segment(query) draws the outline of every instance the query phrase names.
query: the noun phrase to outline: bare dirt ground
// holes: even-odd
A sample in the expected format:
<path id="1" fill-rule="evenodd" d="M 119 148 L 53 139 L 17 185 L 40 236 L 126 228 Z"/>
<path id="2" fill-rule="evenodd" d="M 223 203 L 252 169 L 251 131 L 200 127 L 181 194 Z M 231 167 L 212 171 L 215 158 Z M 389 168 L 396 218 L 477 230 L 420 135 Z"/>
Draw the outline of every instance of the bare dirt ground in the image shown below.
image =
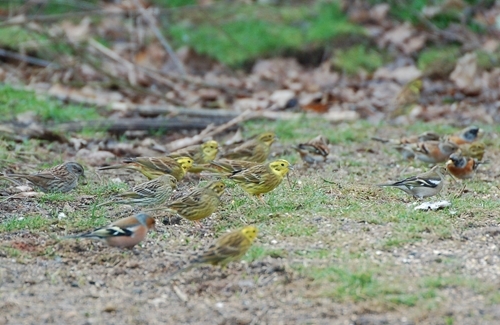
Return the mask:
<path id="1" fill-rule="evenodd" d="M 491 162 L 461 191 L 462 185 L 449 182 L 443 197 L 452 200 L 453 206 L 448 210 L 418 214 L 414 218 L 429 218 L 428 227 L 412 230 L 412 200 L 401 192 L 381 189 L 371 185 L 395 178 L 403 169 L 398 156 L 381 144 L 374 144 L 366 139 L 353 143 L 332 145 L 333 162 L 319 169 L 298 168 L 292 175 L 292 190 L 285 182 L 274 192 L 267 196 L 270 207 L 262 207 L 248 199 L 241 207 L 234 203 L 242 193 L 236 188 L 229 188 L 222 207 L 215 215 L 204 221 L 201 230 L 184 220 L 159 218 L 156 232 L 132 251 L 110 248 L 99 242 L 66 240 L 58 239 L 72 229 L 70 212 L 66 223 L 57 218 L 57 212 L 70 208 L 90 212 L 97 197 L 79 192 L 75 201 L 41 203 L 35 199 L 9 200 L 0 204 L 2 222 L 13 217 L 39 215 L 52 221 L 41 229 L 8 231 L 0 234 L 0 324 L 364 324 L 500 324 L 500 307 L 497 292 L 500 285 L 498 207 L 498 166 Z M 168 284 L 161 281 L 184 264 L 190 255 L 208 244 L 227 227 L 231 228 L 246 223 L 258 223 L 261 231 L 255 246 L 268 251 L 257 258 L 231 264 L 224 270 L 208 266 L 190 270 Z M 376 279 L 384 279 L 375 291 L 370 291 L 370 284 L 349 283 L 347 278 L 318 278 L 312 271 L 336 266 L 354 272 L 366 270 Z M 388 205 L 396 206 L 409 221 L 380 219 L 373 211 Z M 416 303 L 395 302 L 385 290 L 394 285 L 415 299 Z M 130 212 L 127 208 L 115 206 L 101 212 L 112 220 Z M 411 236 L 392 246 L 383 243 L 399 233 Z M 444 279 L 448 281 L 429 286 L 429 290 L 419 290 L 426 280 Z M 500 153 L 497 145 L 487 152 L 487 158 L 494 162 Z M 93 173 L 89 173 L 90 187 L 103 181 Z M 312 190 L 326 195 L 319 201 L 307 194 Z M 354 292 L 342 296 L 337 289 L 343 286 Z M 308 208 L 310 200 L 325 209 Z M 289 208 L 286 213 L 280 208 L 279 199 Z M 293 223 L 301 225 L 295 234 L 290 227 Z M 428 168 L 417 162 L 415 171 Z M 275 152 L 287 153 L 278 145 Z M 312 233 L 300 233 L 310 226 Z M 327 184 L 324 180 L 335 180 L 336 184 Z M 354 208 L 357 203 L 363 205 L 358 211 Z M 283 223 L 288 229 L 278 231 Z M 386 134 L 398 134 L 394 129 Z M 449 222 L 445 228 L 439 222 Z"/>

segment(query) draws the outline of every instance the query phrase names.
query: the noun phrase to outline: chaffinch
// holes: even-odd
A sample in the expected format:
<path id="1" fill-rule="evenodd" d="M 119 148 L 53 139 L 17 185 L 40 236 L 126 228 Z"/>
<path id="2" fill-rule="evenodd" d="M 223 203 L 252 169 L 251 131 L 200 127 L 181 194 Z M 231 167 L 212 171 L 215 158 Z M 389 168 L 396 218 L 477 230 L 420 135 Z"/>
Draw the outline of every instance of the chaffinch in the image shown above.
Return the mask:
<path id="1" fill-rule="evenodd" d="M 450 155 L 458 150 L 458 146 L 455 144 L 450 142 L 434 141 L 426 141 L 414 144 L 406 145 L 406 148 L 413 151 L 415 158 L 424 162 L 434 164 L 442 162 L 446 162 Z"/>
<path id="2" fill-rule="evenodd" d="M 441 166 L 434 166 L 431 170 L 402 180 L 394 183 L 382 184 L 377 185 L 383 187 L 388 186 L 395 187 L 411 195 L 415 198 L 420 199 L 437 195 L 442 190 L 444 183 L 444 176 L 447 172 L 445 168 Z"/>
<path id="3" fill-rule="evenodd" d="M 446 140 L 455 144 L 459 146 L 463 144 L 470 143 L 471 143 L 479 139 L 483 134 L 483 130 L 476 126 L 470 126 L 460 131 L 458 134 L 445 137 Z"/>
<path id="4" fill-rule="evenodd" d="M 473 177 L 480 163 L 471 157 L 465 157 L 459 154 L 460 153 L 455 153 L 450 156 L 450 158 L 446 164 L 446 168 L 450 174 L 459 179 L 469 179 Z"/>
<path id="5" fill-rule="evenodd" d="M 303 161 L 309 164 L 314 164 L 320 162 L 325 162 L 328 155 L 330 151 L 328 147 L 329 141 L 321 135 L 318 136 L 309 141 L 305 143 L 298 144 L 297 146 L 292 146 L 292 148 L 298 152 L 301 157 Z"/>
<path id="6" fill-rule="evenodd" d="M 124 218 L 116 221 L 105 227 L 99 228 L 91 232 L 78 235 L 68 236 L 65 238 L 87 238 L 102 239 L 106 241 L 109 246 L 124 248 L 132 248 L 143 240 L 144 240 L 149 230 L 155 226 L 155 219 L 144 213 L 140 213 L 134 216 Z"/>

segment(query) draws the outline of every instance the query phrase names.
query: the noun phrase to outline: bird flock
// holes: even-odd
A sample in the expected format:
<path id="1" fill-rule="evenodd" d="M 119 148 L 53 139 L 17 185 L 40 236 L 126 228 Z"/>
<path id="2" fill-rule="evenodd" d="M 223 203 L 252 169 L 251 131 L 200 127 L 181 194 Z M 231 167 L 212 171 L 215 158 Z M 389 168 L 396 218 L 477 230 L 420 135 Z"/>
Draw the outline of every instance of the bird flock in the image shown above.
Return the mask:
<path id="1" fill-rule="evenodd" d="M 227 186 L 222 179 L 233 181 L 251 196 L 265 202 L 262 195 L 275 189 L 293 168 L 287 160 L 281 159 L 267 162 L 272 144 L 278 139 L 273 132 L 264 132 L 242 142 L 225 148 L 220 154 L 218 142 L 210 140 L 198 145 L 190 146 L 161 157 L 146 157 L 126 158 L 119 164 L 98 168 L 102 172 L 114 169 L 126 169 L 140 172 L 150 180 L 134 186 L 130 191 L 116 194 L 109 200 L 97 205 L 127 204 L 149 209 L 135 215 L 118 220 L 109 225 L 86 233 L 67 236 L 64 238 L 87 238 L 104 240 L 111 247 L 132 248 L 146 238 L 148 231 L 155 227 L 155 219 L 148 213 L 155 210 L 168 211 L 199 225 L 200 220 L 208 217 L 217 210 Z M 400 153 L 404 159 L 416 159 L 434 165 L 429 171 L 392 183 L 378 184 L 382 187 L 395 187 L 419 199 L 437 195 L 443 187 L 447 173 L 458 179 L 472 178 L 484 155 L 485 145 L 480 141 L 483 131 L 475 126 L 471 126 L 454 135 L 442 136 L 432 132 L 426 132 L 417 136 L 394 139 L 371 138 L 389 145 Z M 197 265 L 205 263 L 224 266 L 231 261 L 240 259 L 248 250 L 257 236 L 258 228 L 248 225 L 223 235 L 202 253 L 193 258 L 188 266 L 174 273 L 170 278 Z M 25 179 L 44 192 L 68 192 L 77 187 L 79 180 L 86 181 L 83 165 L 76 162 L 67 162 L 34 174 L 3 174 L 0 178 L 17 184 L 17 179 Z M 292 146 L 298 153 L 305 164 L 314 165 L 326 162 L 330 153 L 328 140 L 320 135 L 307 142 Z M 189 173 L 211 175 L 219 178 L 200 187 L 195 187 L 180 195 L 173 195 L 177 184 Z"/>

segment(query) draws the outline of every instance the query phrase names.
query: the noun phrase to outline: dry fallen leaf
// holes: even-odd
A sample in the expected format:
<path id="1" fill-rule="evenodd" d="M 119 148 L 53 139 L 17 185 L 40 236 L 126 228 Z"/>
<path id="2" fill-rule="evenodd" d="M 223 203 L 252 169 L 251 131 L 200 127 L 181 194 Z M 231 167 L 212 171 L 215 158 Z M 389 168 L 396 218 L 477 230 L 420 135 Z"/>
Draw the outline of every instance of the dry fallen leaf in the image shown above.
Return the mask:
<path id="1" fill-rule="evenodd" d="M 479 80 L 477 64 L 477 58 L 476 53 L 467 53 L 462 57 L 458 60 L 454 71 L 451 73 L 450 78 L 456 85 L 460 90 L 469 95 L 475 95 L 479 93 L 481 89 L 481 81 Z"/>

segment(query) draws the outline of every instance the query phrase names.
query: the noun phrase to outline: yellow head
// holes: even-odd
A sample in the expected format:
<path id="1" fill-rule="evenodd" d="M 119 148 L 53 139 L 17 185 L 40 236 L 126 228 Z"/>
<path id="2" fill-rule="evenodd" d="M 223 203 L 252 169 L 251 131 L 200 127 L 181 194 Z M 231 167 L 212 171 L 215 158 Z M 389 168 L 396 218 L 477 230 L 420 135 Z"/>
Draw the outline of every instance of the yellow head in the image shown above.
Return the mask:
<path id="1" fill-rule="evenodd" d="M 210 162 L 208 161 L 214 160 L 218 152 L 218 143 L 215 141 L 211 140 L 202 144 L 201 146 L 203 153 L 204 158 L 206 162 Z"/>
<path id="2" fill-rule="evenodd" d="M 289 171 L 291 169 L 293 169 L 290 164 L 287 160 L 280 159 L 269 163 L 269 167 L 273 173 L 281 177 L 285 176 Z"/>
<path id="3" fill-rule="evenodd" d="M 475 154 L 484 153 L 485 149 L 485 147 L 484 143 L 480 142 L 475 142 L 471 144 L 469 148 L 469 152 L 472 154 Z"/>
<path id="4" fill-rule="evenodd" d="M 253 242 L 257 236 L 258 232 L 258 230 L 256 227 L 252 226 L 248 226 L 244 227 L 240 230 L 241 234 L 247 238 L 250 242 Z"/>
<path id="5" fill-rule="evenodd" d="M 423 84 L 422 80 L 421 79 L 417 79 L 412 81 L 408 84 L 408 87 L 412 93 L 417 94 L 419 94 L 422 88 Z"/>
<path id="6" fill-rule="evenodd" d="M 269 146 L 273 145 L 272 144 L 276 139 L 276 135 L 272 132 L 266 132 L 259 135 L 258 134 L 257 140 L 266 144 Z"/>
<path id="7" fill-rule="evenodd" d="M 193 163 L 193 159 L 188 157 L 180 157 L 175 159 L 176 161 L 181 167 L 184 171 L 185 172 L 186 172 L 192 167 Z"/>
<path id="8" fill-rule="evenodd" d="M 209 188 L 216 192 L 219 196 L 220 195 L 224 192 L 225 188 L 226 187 L 224 183 L 220 181 L 215 181 L 206 185 L 206 188 Z"/>

